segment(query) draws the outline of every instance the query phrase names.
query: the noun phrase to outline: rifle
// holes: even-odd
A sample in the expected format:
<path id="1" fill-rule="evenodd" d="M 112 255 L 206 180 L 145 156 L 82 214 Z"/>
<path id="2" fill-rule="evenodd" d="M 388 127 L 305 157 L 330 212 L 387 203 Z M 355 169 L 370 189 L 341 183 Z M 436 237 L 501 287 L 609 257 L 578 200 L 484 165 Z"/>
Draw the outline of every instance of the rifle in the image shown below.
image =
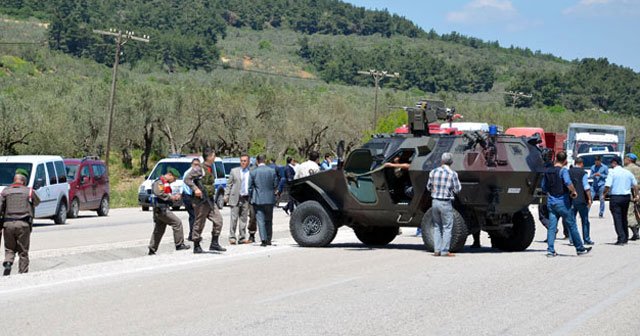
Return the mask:
<path id="1" fill-rule="evenodd" d="M 639 202 L 632 201 L 633 210 L 636 220 L 636 221 L 640 223 L 640 206 Z M 637 196 L 634 188 L 631 189 L 632 197 L 634 198 Z"/>
<path id="2" fill-rule="evenodd" d="M 207 202 L 211 209 L 214 209 L 214 205 L 211 198 L 208 194 L 202 183 L 201 178 L 197 178 L 193 180 L 194 184 L 201 190 L 203 198 L 205 198 L 206 202 Z"/>

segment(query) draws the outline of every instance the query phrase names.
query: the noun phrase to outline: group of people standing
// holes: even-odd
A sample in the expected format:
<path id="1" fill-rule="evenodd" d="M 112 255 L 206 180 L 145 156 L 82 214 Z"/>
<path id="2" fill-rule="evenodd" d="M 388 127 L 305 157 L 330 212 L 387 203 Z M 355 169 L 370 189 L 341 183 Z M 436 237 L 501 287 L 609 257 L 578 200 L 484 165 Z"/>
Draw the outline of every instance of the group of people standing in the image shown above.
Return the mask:
<path id="1" fill-rule="evenodd" d="M 171 212 L 171 204 L 181 198 L 189 214 L 189 234 L 188 239 L 194 243 L 193 252 L 197 254 L 204 253 L 201 243 L 206 220 L 212 221 L 211 242 L 208 251 L 221 252 L 227 251 L 220 243 L 220 236 L 223 226 L 223 219 L 220 211 L 215 203 L 214 173 L 215 152 L 211 149 L 205 149 L 202 156 L 205 161 L 201 163 L 197 158 L 192 161 L 191 167 L 183 176 L 184 186 L 181 194 L 172 195 L 170 184 L 178 177 L 178 171 L 174 168 L 168 168 L 166 174 L 153 183 L 152 192 L 155 197 L 154 206 L 154 220 L 155 226 L 149 247 L 149 255 L 155 254 L 162 236 L 167 225 L 172 226 L 174 233 L 174 241 L 177 250 L 190 249 L 189 245 L 184 244 L 181 220 Z M 259 155 L 256 159 L 257 167 L 249 169 L 249 155 L 241 155 L 240 166 L 231 170 L 225 194 L 225 201 L 231 208 L 231 220 L 229 238 L 229 244 L 246 244 L 255 242 L 255 232 L 259 231 L 262 246 L 272 245 L 272 224 L 273 210 L 279 190 L 279 179 L 275 169 L 266 165 L 265 155 Z M 247 228 L 250 234 L 247 239 Z"/>
<path id="2" fill-rule="evenodd" d="M 636 164 L 637 156 L 631 152 L 622 159 L 618 157 L 611 158 L 610 168 L 603 164 L 601 157 L 595 157 L 595 163 L 590 169 L 590 176 L 586 175 L 583 159 L 578 156 L 573 167 L 567 168 L 567 157 L 565 152 L 558 152 L 552 167 L 548 167 L 545 171 L 542 186 L 543 190 L 547 195 L 546 206 L 548 210 L 547 257 L 553 257 L 557 255 L 554 244 L 556 238 L 558 221 L 562 218 L 566 237 L 570 239 L 570 244 L 575 247 L 578 255 L 589 253 L 591 248 L 584 245 L 594 245 L 590 235 L 589 209 L 596 198 L 600 201 L 598 216 L 603 219 L 605 208 L 605 197 L 610 197 L 609 208 L 612 214 L 617 238 L 615 245 L 626 245 L 629 240 L 639 240 L 638 230 L 640 215 L 637 211 L 629 211 L 630 204 L 640 201 L 637 181 L 640 176 L 640 167 Z M 579 214 L 582 226 L 582 237 L 578 229 L 576 218 Z M 593 180 L 592 184 L 588 183 L 589 177 Z M 632 236 L 628 236 L 631 228 Z"/>

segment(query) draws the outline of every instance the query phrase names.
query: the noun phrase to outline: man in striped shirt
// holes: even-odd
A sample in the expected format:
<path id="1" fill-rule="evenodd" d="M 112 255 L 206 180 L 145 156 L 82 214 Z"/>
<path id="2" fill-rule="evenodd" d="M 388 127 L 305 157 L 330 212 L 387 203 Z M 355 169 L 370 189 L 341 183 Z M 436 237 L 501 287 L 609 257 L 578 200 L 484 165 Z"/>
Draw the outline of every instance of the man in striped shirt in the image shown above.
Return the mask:
<path id="1" fill-rule="evenodd" d="M 451 240 L 453 221 L 453 209 L 452 202 L 456 194 L 460 192 L 461 186 L 457 173 L 449 167 L 454 162 L 451 153 L 443 153 L 441 157 L 441 166 L 431 171 L 427 185 L 427 189 L 431 192 L 432 202 L 433 241 L 434 243 L 434 256 L 455 256 L 449 251 Z"/>

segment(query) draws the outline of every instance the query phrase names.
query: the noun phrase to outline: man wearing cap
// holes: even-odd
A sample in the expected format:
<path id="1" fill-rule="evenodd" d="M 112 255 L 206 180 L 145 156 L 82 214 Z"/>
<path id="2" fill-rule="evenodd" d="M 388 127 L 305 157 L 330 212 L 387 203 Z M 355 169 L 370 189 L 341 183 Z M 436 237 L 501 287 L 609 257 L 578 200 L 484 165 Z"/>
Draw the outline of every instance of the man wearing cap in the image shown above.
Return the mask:
<path id="1" fill-rule="evenodd" d="M 194 244 L 193 253 L 199 254 L 204 252 L 200 245 L 202 239 L 202 235 L 207 219 L 213 222 L 212 237 L 209 250 L 223 252 L 227 250 L 219 244 L 219 237 L 221 233 L 223 225 L 223 219 L 221 213 L 214 203 L 215 189 L 215 179 L 216 171 L 214 166 L 216 157 L 215 151 L 210 148 L 204 148 L 203 155 L 204 163 L 199 167 L 192 169 L 190 173 L 186 175 L 184 182 L 194 191 L 194 205 L 196 216 L 192 237 Z"/>
<path id="2" fill-rule="evenodd" d="M 629 228 L 632 232 L 632 237 L 628 240 L 637 240 L 640 238 L 639 234 L 640 220 L 640 213 L 636 213 L 635 209 L 637 206 L 637 202 L 633 202 L 633 204 L 630 204 L 630 209 L 628 213 L 628 222 Z M 625 157 L 624 163 L 626 169 L 632 173 L 636 179 L 636 180 L 640 180 L 640 166 L 636 165 L 637 157 L 634 153 L 628 153 Z"/>
<path id="3" fill-rule="evenodd" d="M 602 218 L 604 214 L 605 207 L 604 188 L 605 182 L 608 175 L 608 167 L 602 164 L 601 157 L 596 155 L 595 159 L 595 163 L 590 169 L 590 177 L 593 181 L 591 192 L 592 200 L 598 198 L 600 202 L 599 213 L 599 217 Z"/>
<path id="4" fill-rule="evenodd" d="M 614 157 L 611 161 L 611 168 L 605 182 L 604 196 L 610 195 L 610 202 L 609 207 L 614 219 L 614 225 L 617 236 L 617 240 L 615 244 L 621 246 L 627 244 L 628 240 L 628 210 L 631 199 L 632 189 L 634 190 L 634 195 L 638 195 L 637 181 L 634 175 L 629 171 L 620 166 L 621 160 L 619 157 Z M 638 196 L 634 196 L 634 201 L 638 200 Z"/>
<path id="5" fill-rule="evenodd" d="M 173 230 L 174 240 L 176 250 L 185 250 L 191 247 L 184 244 L 184 238 L 182 224 L 181 220 L 170 210 L 174 201 L 178 201 L 182 195 L 179 194 L 173 195 L 171 185 L 180 175 L 179 171 L 175 168 L 169 167 L 165 175 L 162 176 L 152 184 L 152 193 L 156 200 L 152 203 L 154 207 L 153 211 L 154 229 L 150 242 L 148 255 L 153 255 L 157 252 L 160 242 L 167 226 L 171 226 Z"/>
<path id="6" fill-rule="evenodd" d="M 430 171 L 427 188 L 430 191 L 432 199 L 432 210 L 434 256 L 454 256 L 449 251 L 452 233 L 453 221 L 453 208 L 452 203 L 456 194 L 461 191 L 461 185 L 457 173 L 449 167 L 454 162 L 451 153 L 443 153 L 441 157 L 441 166 Z"/>
<path id="7" fill-rule="evenodd" d="M 4 270 L 3 275 L 10 275 L 11 269 L 17 252 L 19 256 L 19 273 L 27 273 L 29 268 L 29 258 L 28 254 L 30 242 L 30 237 L 35 207 L 41 202 L 38 196 L 31 188 L 26 187 L 29 173 L 24 169 L 20 168 L 16 170 L 12 184 L 0 193 L 0 209 L 3 209 L 3 223 L 5 242 L 5 259 L 3 264 Z"/>

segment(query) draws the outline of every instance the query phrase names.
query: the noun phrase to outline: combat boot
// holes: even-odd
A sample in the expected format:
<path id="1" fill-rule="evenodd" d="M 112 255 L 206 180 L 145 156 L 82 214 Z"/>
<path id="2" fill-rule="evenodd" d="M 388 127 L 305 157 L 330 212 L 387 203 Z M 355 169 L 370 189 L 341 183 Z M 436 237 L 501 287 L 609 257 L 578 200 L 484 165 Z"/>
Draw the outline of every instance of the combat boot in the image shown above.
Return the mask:
<path id="1" fill-rule="evenodd" d="M 212 236 L 212 240 L 209 249 L 211 251 L 217 251 L 222 252 L 227 251 L 226 249 L 219 245 L 219 236 Z"/>
<path id="2" fill-rule="evenodd" d="M 194 248 L 193 253 L 195 254 L 199 254 L 203 253 L 203 251 L 200 245 L 200 242 L 194 242 Z"/>
<path id="3" fill-rule="evenodd" d="M 5 276 L 9 276 L 11 272 L 12 264 L 11 262 L 4 262 L 3 264 L 4 270 L 3 275 Z"/>
<path id="4" fill-rule="evenodd" d="M 249 240 L 251 243 L 255 243 L 255 233 L 250 233 Z"/>
<path id="5" fill-rule="evenodd" d="M 176 245 L 176 250 L 185 250 L 190 249 L 190 245 L 184 244 L 185 243 L 178 245 Z"/>
<path id="6" fill-rule="evenodd" d="M 634 241 L 639 239 L 640 238 L 639 233 L 639 228 L 637 227 L 632 227 L 630 228 L 633 234 L 631 238 L 628 239 Z"/>

